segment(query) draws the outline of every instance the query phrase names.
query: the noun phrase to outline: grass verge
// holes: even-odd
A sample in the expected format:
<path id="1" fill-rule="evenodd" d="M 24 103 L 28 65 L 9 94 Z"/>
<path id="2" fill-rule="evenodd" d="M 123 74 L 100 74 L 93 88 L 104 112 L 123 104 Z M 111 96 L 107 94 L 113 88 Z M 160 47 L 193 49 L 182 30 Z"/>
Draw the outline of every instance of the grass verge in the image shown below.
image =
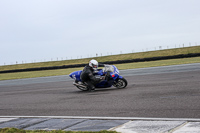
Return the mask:
<path id="1" fill-rule="evenodd" d="M 99 62 L 113 61 L 122 60 L 126 60 L 142 58 L 158 57 L 163 56 L 168 56 L 184 54 L 195 53 L 200 53 L 200 46 L 195 46 L 191 47 L 179 48 L 163 50 L 155 51 L 143 52 L 137 53 L 133 53 L 116 55 L 97 57 L 93 58 L 95 59 Z M 92 58 L 88 58 L 84 59 L 69 60 L 57 61 L 52 61 L 48 62 L 34 63 L 22 64 L 12 65 L 0 66 L 0 71 L 9 70 L 21 69 L 32 68 L 44 67 L 59 66 L 67 65 L 80 64 L 85 64 L 89 62 Z"/>
<path id="2" fill-rule="evenodd" d="M 0 129 L 0 133 L 118 133 L 114 131 L 104 131 L 106 130 L 96 132 L 84 131 L 69 131 L 55 130 L 51 131 L 37 130 L 25 130 L 13 128 L 2 128 L 4 129 Z"/>
<path id="3" fill-rule="evenodd" d="M 200 63 L 200 57 L 196 57 L 192 58 L 187 58 L 177 59 L 165 60 L 155 61 L 145 62 L 131 63 L 119 64 L 115 65 L 117 66 L 119 70 L 128 69 L 142 68 L 149 67 L 165 66 L 172 65 L 186 64 L 195 63 Z M 24 72 L 10 73 L 0 74 L 0 80 L 18 79 L 26 78 L 43 77 L 50 76 L 67 75 L 74 71 L 81 70 L 84 68 L 82 67 L 80 68 L 72 68 L 66 69 L 50 70 L 38 71 Z"/>

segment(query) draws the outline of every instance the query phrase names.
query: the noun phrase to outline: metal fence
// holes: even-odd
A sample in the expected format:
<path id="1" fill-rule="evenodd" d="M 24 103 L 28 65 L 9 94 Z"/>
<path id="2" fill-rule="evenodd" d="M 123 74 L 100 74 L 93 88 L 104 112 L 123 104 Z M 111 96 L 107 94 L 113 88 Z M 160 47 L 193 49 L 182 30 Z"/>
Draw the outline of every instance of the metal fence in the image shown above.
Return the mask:
<path id="1" fill-rule="evenodd" d="M 78 55 L 75 57 L 60 57 L 47 59 L 35 60 L 27 61 L 25 60 L 21 61 L 17 61 L 9 63 L 0 64 L 0 66 L 5 65 L 14 65 L 19 64 L 34 63 L 45 62 L 56 61 L 71 60 L 78 59 L 89 58 L 98 57 L 114 55 L 126 54 L 133 53 L 145 52 L 152 51 L 165 50 L 169 49 L 180 48 L 196 46 L 200 46 L 197 42 L 193 43 L 184 44 L 186 43 L 179 44 L 175 44 L 174 46 L 161 45 L 156 47 L 145 48 L 140 50 L 131 49 L 130 51 L 122 51 L 122 50 L 117 53 L 108 52 L 103 54 L 104 53 L 89 54 L 86 56 Z"/>

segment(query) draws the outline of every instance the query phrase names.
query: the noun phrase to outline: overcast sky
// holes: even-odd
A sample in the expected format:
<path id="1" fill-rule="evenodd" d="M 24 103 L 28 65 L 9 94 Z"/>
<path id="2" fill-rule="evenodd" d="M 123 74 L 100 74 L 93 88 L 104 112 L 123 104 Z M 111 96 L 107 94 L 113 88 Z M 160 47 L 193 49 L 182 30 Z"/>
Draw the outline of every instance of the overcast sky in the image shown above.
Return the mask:
<path id="1" fill-rule="evenodd" d="M 84 58 L 98 55 L 119 54 L 121 50 L 122 53 L 139 52 L 143 50 L 152 50 L 158 49 L 161 45 L 163 49 L 168 46 L 169 48 L 182 45 L 189 46 L 189 42 L 192 45 L 200 45 L 200 0 L 0 0 L 0 65 L 5 65 L 25 62 L 58 60 L 75 58 Z"/>

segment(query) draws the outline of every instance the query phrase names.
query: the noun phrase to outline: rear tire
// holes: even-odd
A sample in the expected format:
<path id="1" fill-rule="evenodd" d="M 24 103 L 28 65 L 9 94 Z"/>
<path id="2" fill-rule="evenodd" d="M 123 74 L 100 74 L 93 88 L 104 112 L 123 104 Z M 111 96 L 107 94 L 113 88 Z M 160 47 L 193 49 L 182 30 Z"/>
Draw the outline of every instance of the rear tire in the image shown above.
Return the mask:
<path id="1" fill-rule="evenodd" d="M 83 91 L 88 91 L 88 89 L 87 88 L 79 87 L 81 86 L 76 86 L 77 88 Z"/>
<path id="2" fill-rule="evenodd" d="M 77 81 L 73 82 L 73 85 L 77 87 L 79 89 L 83 91 L 87 91 L 88 89 L 88 87 L 84 84 L 81 82 L 75 82 Z"/>
<path id="3" fill-rule="evenodd" d="M 121 88 L 125 88 L 126 87 L 128 83 L 126 79 L 124 78 L 120 79 L 118 79 L 118 81 L 112 86 L 116 86 L 115 87 L 120 89 Z"/>

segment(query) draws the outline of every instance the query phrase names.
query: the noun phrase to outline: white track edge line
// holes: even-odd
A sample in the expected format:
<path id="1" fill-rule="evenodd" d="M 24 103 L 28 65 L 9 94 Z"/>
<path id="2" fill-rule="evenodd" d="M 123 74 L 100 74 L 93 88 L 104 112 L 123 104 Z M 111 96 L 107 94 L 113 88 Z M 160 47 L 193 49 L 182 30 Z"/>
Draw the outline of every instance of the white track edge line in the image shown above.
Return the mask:
<path id="1" fill-rule="evenodd" d="M 140 120 L 155 121 L 188 121 L 193 122 L 200 121 L 200 119 L 198 118 L 153 118 L 137 117 L 99 117 L 83 116 L 0 116 L 0 118 L 50 118 L 65 119 L 92 119 L 107 120 Z"/>

